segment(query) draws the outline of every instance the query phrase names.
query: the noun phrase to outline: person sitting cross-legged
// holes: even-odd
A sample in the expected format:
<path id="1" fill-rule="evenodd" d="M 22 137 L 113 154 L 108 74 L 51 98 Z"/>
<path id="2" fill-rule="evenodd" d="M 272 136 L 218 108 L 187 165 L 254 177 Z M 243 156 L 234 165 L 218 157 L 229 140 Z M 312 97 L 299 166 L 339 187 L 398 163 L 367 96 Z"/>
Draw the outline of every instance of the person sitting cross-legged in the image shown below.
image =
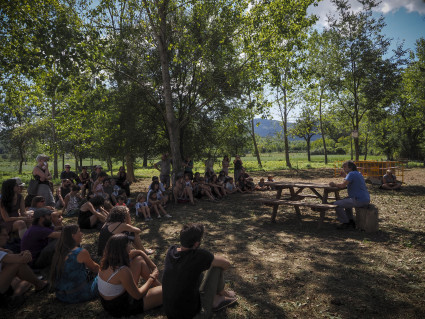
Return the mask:
<path id="1" fill-rule="evenodd" d="M 191 224 L 184 226 L 180 233 L 180 246 L 176 245 L 171 246 L 168 251 L 165 260 L 165 265 L 163 277 L 163 300 L 165 313 L 169 319 L 200 318 L 209 318 L 212 312 L 221 310 L 237 301 L 236 294 L 232 291 L 226 291 L 224 288 L 225 283 L 223 274 L 225 270 L 229 269 L 231 265 L 227 259 L 221 256 L 215 255 L 204 249 L 199 248 L 201 243 L 205 227 L 201 224 Z M 200 279 L 203 271 L 207 271 L 202 277 L 202 282 Z"/>
<path id="2" fill-rule="evenodd" d="M 381 186 L 382 189 L 391 190 L 396 190 L 401 188 L 401 182 L 398 181 L 396 177 L 392 172 L 393 171 L 389 169 L 383 177 L 383 183 Z"/>

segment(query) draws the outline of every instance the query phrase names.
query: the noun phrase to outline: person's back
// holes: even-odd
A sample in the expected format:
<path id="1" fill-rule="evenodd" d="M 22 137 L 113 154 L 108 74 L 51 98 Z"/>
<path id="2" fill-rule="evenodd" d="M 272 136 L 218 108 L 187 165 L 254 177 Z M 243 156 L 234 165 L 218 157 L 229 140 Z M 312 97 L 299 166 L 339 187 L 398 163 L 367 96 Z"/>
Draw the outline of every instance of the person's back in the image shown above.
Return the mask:
<path id="1" fill-rule="evenodd" d="M 358 171 L 350 171 L 347 175 L 345 179 L 350 182 L 347 184 L 347 188 L 348 194 L 350 198 L 353 198 L 358 201 L 368 201 L 370 200 L 370 196 L 365 183 L 364 178 L 360 172 Z"/>
<path id="2" fill-rule="evenodd" d="M 166 255 L 163 279 L 163 303 L 165 312 L 168 318 L 192 318 L 200 311 L 201 307 L 200 295 L 198 288 L 201 273 L 209 268 L 215 256 L 204 249 L 192 249 L 185 251 L 178 251 L 178 246 L 171 246 Z"/>

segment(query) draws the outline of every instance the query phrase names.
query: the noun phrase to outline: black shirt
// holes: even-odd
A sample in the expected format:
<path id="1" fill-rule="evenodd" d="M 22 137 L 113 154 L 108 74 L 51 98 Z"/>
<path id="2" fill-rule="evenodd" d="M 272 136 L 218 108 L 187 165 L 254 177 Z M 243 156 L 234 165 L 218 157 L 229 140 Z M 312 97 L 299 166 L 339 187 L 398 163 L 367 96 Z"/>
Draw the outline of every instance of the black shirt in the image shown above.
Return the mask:
<path id="1" fill-rule="evenodd" d="M 178 246 L 174 245 L 169 248 L 165 260 L 165 264 L 162 284 L 163 292 L 163 302 L 165 313 L 169 319 L 178 318 L 178 319 L 193 318 L 201 309 L 201 303 L 199 291 L 200 280 L 200 276 L 202 272 L 209 269 L 214 258 L 213 254 L 203 249 L 192 249 L 185 251 L 177 251 Z"/>

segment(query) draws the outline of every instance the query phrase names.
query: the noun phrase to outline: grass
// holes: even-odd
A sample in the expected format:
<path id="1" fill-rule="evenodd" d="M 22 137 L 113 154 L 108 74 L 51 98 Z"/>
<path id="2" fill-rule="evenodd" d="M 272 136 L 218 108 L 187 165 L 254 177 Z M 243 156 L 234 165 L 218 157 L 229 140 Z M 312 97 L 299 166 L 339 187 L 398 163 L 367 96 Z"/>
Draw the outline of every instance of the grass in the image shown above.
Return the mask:
<path id="1" fill-rule="evenodd" d="M 369 185 L 372 203 L 379 207 L 380 229 L 378 233 L 366 233 L 354 230 L 339 231 L 335 229 L 335 218 L 333 213 L 328 213 L 321 231 L 317 229 L 319 214 L 306 208 L 300 209 L 303 217 L 302 226 L 298 227 L 293 208 L 279 208 L 276 224 L 270 222 L 271 208 L 260 205 L 254 200 L 262 196 L 275 197 L 274 191 L 248 194 L 238 194 L 214 203 L 204 200 L 198 201 L 195 206 L 181 204 L 168 206 L 167 210 L 174 218 L 160 221 L 155 220 L 147 224 L 133 218 L 135 225 L 142 229 L 142 239 L 147 247 L 156 249 L 153 260 L 162 272 L 167 248 L 178 241 L 178 234 L 182 224 L 190 222 L 203 222 L 206 226 L 206 234 L 202 243 L 203 247 L 215 253 L 225 255 L 234 266 L 225 273 L 226 284 L 237 292 L 239 299 L 237 306 L 215 314 L 213 318 L 342 318 L 425 318 L 425 312 L 425 199 L 425 169 L 416 168 L 406 172 L 405 184 L 400 192 L 380 190 Z M 16 311 L 2 311 L 0 318 L 109 318 L 102 309 L 99 300 L 75 305 L 66 305 L 55 300 L 54 294 L 46 292 L 39 294 L 29 291 L 23 308 Z M 339 181 L 341 178 L 333 178 L 333 169 L 277 170 L 275 174 L 277 180 L 322 182 Z M 96 255 L 98 231 L 85 231 L 84 244 L 96 261 L 101 257 Z M 145 178 L 132 185 L 133 197 L 137 192 L 146 191 L 150 178 Z M 164 311 L 160 308 L 144 314 L 144 318 L 165 319 Z M 254 171 L 255 182 L 263 173 Z M 64 221 L 68 223 L 76 222 L 75 218 Z"/>

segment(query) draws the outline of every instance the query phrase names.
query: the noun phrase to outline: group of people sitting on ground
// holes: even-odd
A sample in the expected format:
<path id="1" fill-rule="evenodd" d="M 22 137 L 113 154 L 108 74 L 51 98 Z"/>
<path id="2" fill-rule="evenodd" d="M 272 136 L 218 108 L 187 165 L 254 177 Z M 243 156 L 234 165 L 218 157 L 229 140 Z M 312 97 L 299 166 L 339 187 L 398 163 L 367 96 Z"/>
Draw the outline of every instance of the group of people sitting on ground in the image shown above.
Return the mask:
<path id="1" fill-rule="evenodd" d="M 159 269 L 149 257 L 154 251 L 143 247 L 140 235 L 141 230 L 132 225 L 129 209 L 125 206 L 115 206 L 109 213 L 99 232 L 98 247 L 97 253 L 101 263 L 96 262 L 87 250 L 81 247 L 83 240 L 83 234 L 79 225 L 73 224 L 57 227 L 52 226 L 52 210 L 45 207 L 36 209 L 26 222 L 32 220 L 30 228 L 24 233 L 19 253 L 7 248 L 8 240 L 11 235 L 5 224 L 0 224 L 0 307 L 17 308 L 25 301 L 24 295 L 33 285 L 37 293 L 49 286 L 58 300 L 67 303 L 77 303 L 99 299 L 106 312 L 115 317 L 136 315 L 164 304 L 164 309 L 168 318 L 192 318 L 196 316 L 210 317 L 213 311 L 218 311 L 236 302 L 237 298 L 234 292 L 225 290 L 223 272 L 230 267 L 230 262 L 222 256 L 216 256 L 206 250 L 199 249 L 205 228 L 200 224 L 185 225 L 180 233 L 180 245 L 171 246 L 165 258 L 162 283 L 159 277 Z M 40 269 L 49 267 L 48 281 L 36 274 Z M 204 271 L 203 279 L 199 280 Z"/>

